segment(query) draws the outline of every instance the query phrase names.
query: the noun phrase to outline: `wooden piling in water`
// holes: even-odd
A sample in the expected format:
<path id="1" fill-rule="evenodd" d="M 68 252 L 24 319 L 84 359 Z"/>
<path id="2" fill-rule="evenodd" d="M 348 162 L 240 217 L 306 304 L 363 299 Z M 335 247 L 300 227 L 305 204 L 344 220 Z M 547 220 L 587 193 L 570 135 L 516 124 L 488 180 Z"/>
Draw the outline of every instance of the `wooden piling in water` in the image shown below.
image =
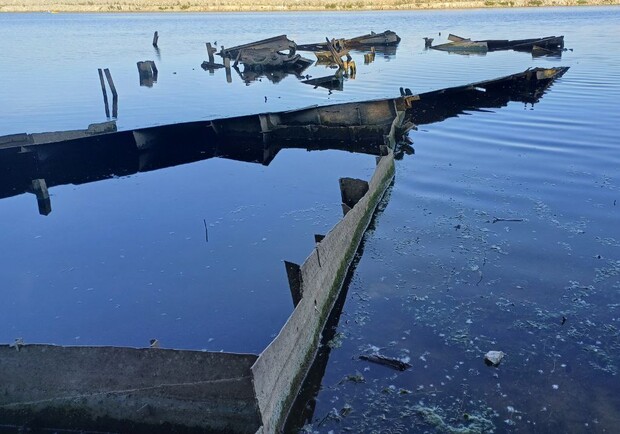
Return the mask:
<path id="1" fill-rule="evenodd" d="M 118 95 L 110 72 L 108 68 L 105 68 L 104 71 L 106 77 L 112 93 L 113 97 L 113 102 L 112 117 L 117 118 L 118 116 Z"/>
<path id="2" fill-rule="evenodd" d="M 105 86 L 105 82 L 103 76 L 103 72 L 101 68 L 98 68 L 98 72 L 100 80 L 101 87 L 103 95 L 106 117 L 109 118 L 110 116 L 109 106 L 108 102 L 107 93 Z"/>
<path id="3" fill-rule="evenodd" d="M 211 43 L 207 42 L 206 45 L 208 53 L 209 64 L 210 63 L 214 63 L 214 54 L 217 50 L 216 48 L 211 45 Z"/>
<path id="4" fill-rule="evenodd" d="M 153 38 L 152 45 L 157 48 L 158 46 L 158 31 L 155 31 L 154 34 Z"/>
<path id="5" fill-rule="evenodd" d="M 137 62 L 137 66 L 139 73 L 140 86 L 152 87 L 157 81 L 158 75 L 158 70 L 156 66 L 154 61 L 146 60 L 148 61 L 141 61 Z"/>
<path id="6" fill-rule="evenodd" d="M 232 81 L 231 69 L 230 58 L 226 57 L 224 59 L 224 63 L 226 74 L 226 79 L 228 83 L 231 83 Z"/>

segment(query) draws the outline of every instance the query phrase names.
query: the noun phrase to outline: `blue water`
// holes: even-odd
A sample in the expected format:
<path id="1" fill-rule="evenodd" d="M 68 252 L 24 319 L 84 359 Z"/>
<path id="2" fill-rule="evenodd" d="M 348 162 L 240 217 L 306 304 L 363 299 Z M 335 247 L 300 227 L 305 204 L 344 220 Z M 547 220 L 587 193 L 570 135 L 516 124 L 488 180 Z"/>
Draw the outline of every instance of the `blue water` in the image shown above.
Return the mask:
<path id="1" fill-rule="evenodd" d="M 79 128 L 106 120 L 96 68 L 110 68 L 119 93 L 119 129 L 397 95 L 401 86 L 420 92 L 501 76 L 536 66 L 572 67 L 535 105 L 513 102 L 500 109 L 473 112 L 410 132 L 416 153 L 397 162 L 396 181 L 365 243 L 364 253 L 355 271 L 318 392 L 310 393 L 308 410 L 292 424 L 309 432 L 455 432 L 462 427 L 484 432 L 614 432 L 620 424 L 619 376 L 620 360 L 620 234 L 619 217 L 620 58 L 614 36 L 619 30 L 620 8 L 577 8 L 455 11 L 258 14 L 44 14 L 0 15 L 0 134 Z M 335 151 L 284 150 L 268 166 L 215 159 L 93 183 L 52 187 L 52 214 L 39 216 L 34 195 L 24 194 L 0 200 L 0 342 L 22 337 L 27 342 L 145 346 L 151 337 L 168 347 L 259 352 L 279 329 L 292 307 L 282 259 L 302 262 L 313 246 L 313 234 L 326 232 L 340 217 L 339 176 L 371 177 L 374 157 Z M 266 78 L 247 84 L 235 74 L 229 85 L 222 70 L 210 74 L 200 68 L 208 41 L 227 46 L 284 33 L 299 43 L 319 42 L 326 37 L 348 37 L 389 28 L 403 37 L 395 55 L 380 55 L 368 66 L 356 52 L 357 77 L 345 80 L 343 92 L 306 86 L 291 74 L 275 85 Z M 444 42 L 448 32 L 477 39 L 565 35 L 567 51 L 559 58 L 532 58 L 528 53 L 498 52 L 480 56 L 463 56 L 424 50 L 423 36 Z M 413 367 L 403 373 L 359 360 L 358 355 L 375 351 L 407 360 Z M 154 60 L 160 70 L 157 84 L 140 88 L 135 61 Z M 482 358 L 488 350 L 501 350 L 507 355 L 498 368 L 486 367 Z M 314 65 L 303 73 L 317 78 L 333 71 Z M 159 54 L 150 45 L 154 30 L 160 31 Z"/>

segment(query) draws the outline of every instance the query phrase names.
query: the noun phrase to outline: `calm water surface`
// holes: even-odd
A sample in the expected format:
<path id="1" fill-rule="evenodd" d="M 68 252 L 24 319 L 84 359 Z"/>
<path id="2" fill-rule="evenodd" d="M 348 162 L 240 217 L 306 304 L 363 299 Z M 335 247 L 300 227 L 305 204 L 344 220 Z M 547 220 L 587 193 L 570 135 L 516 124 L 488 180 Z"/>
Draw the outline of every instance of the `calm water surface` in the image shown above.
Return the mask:
<path id="1" fill-rule="evenodd" d="M 482 11 L 291 14 L 0 15 L 0 134 L 80 128 L 105 118 L 96 68 L 109 67 L 119 91 L 119 129 L 397 95 L 400 85 L 419 92 L 511 74 L 533 66 L 571 66 L 535 106 L 514 102 L 500 109 L 471 112 L 409 133 L 417 153 L 398 162 L 396 180 L 369 235 L 351 283 L 336 332 L 294 413 L 290 432 L 615 432 L 620 424 L 620 238 L 619 215 L 620 58 L 614 38 L 620 21 L 619 8 Z M 144 346 L 155 336 L 167 347 L 254 352 L 261 350 L 285 321 L 292 306 L 281 259 L 301 262 L 313 247 L 312 234 L 325 232 L 340 218 L 338 176 L 371 177 L 374 157 L 335 151 L 283 150 L 269 166 L 215 159 L 98 182 L 52 187 L 52 214 L 40 217 L 33 194 L 20 194 L 0 200 L 0 342 L 22 337 L 27 342 Z M 379 55 L 369 66 L 356 52 L 357 77 L 346 81 L 342 92 L 309 87 L 292 74 L 275 84 L 266 77 L 248 84 L 235 74 L 229 85 L 222 70 L 212 74 L 201 69 L 206 41 L 228 46 L 282 33 L 299 43 L 322 41 L 325 36 L 350 36 L 391 28 L 404 38 L 395 54 Z M 462 56 L 424 50 L 422 36 L 443 41 L 449 32 L 478 39 L 564 35 L 568 50 L 559 58 L 533 58 L 526 53 L 499 52 L 481 56 Z M 376 352 L 408 361 L 413 367 L 403 373 L 359 360 L 358 355 Z M 139 87 L 136 60 L 156 60 L 160 78 L 152 88 Z M 499 368 L 486 367 L 481 357 L 489 350 L 507 353 Z M 314 65 L 303 73 L 316 77 L 332 72 Z M 160 32 L 159 53 L 150 44 L 155 29 Z"/>

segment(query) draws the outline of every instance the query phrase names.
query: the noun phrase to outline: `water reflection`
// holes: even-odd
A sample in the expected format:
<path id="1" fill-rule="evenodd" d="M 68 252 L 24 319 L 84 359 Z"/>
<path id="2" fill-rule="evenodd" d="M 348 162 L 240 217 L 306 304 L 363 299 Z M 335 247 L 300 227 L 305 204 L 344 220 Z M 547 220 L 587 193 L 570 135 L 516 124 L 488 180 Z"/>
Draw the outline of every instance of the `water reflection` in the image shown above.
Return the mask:
<path id="1" fill-rule="evenodd" d="M 33 144 L 33 137 L 24 134 L 18 143 L 16 136 L 8 136 L 1 141 L 7 144 L 0 149 L 0 198 L 30 192 L 37 194 L 40 214 L 46 215 L 52 211 L 47 188 L 64 184 L 79 184 L 163 168 L 216 157 L 268 165 L 280 150 L 286 148 L 321 149 L 336 149 L 379 156 L 386 136 L 394 126 L 396 98 L 323 107 L 314 107 L 288 112 L 252 115 L 208 121 L 177 124 L 91 136 L 48 143 Z M 410 99 L 411 107 L 406 110 L 399 134 L 405 136 L 413 126 L 438 122 L 465 112 L 503 107 L 513 100 L 534 105 L 539 100 L 554 80 L 565 73 L 567 68 L 536 69 L 494 80 L 434 91 L 412 96 L 409 89 L 401 89 L 401 93 Z M 414 152 L 406 141 L 396 149 L 398 158 Z M 329 84 L 333 77 L 327 77 L 325 84 Z M 395 137 L 397 142 L 403 142 L 400 137 Z"/>
<path id="2" fill-rule="evenodd" d="M 213 158 L 222 158 L 265 165 L 269 165 L 281 149 L 299 148 L 309 150 L 342 150 L 373 155 L 380 155 L 379 143 L 375 139 L 343 141 L 335 137 L 318 136 L 309 142 L 303 139 L 296 141 L 275 138 L 271 141 L 260 134 L 252 134 L 246 131 L 241 135 L 231 130 L 227 133 L 217 134 L 211 122 L 193 122 L 117 133 L 47 144 L 8 147 L 0 150 L 0 199 L 10 197 L 29 192 L 37 196 L 40 214 L 47 215 L 51 212 L 51 203 L 47 189 L 59 185 L 72 184 L 76 185 L 156 170 Z M 240 123 L 247 122 L 250 117 L 245 117 Z"/>
<path id="3" fill-rule="evenodd" d="M 385 59 L 389 59 L 394 56 L 395 56 L 399 45 L 388 45 L 386 46 L 372 46 L 361 48 L 363 47 L 357 47 L 352 51 L 353 53 L 366 54 L 372 52 L 382 55 Z"/>
<path id="4" fill-rule="evenodd" d="M 314 88 L 320 87 L 325 88 L 331 91 L 336 90 L 343 91 L 344 87 L 344 78 L 343 74 L 336 73 L 336 74 L 325 76 L 323 77 L 313 78 L 302 81 L 302 83 L 314 86 Z"/>
<path id="5" fill-rule="evenodd" d="M 300 70 L 299 69 L 289 70 L 286 69 L 282 70 L 277 69 L 267 70 L 258 70 L 251 68 L 244 67 L 242 72 L 237 66 L 233 67 L 233 68 L 244 82 L 247 86 L 253 82 L 260 81 L 264 78 L 273 83 L 276 84 L 280 82 L 289 75 L 295 77 L 299 80 L 305 79 L 306 77 L 303 73 L 307 67 L 307 66 Z"/>
<path id="6" fill-rule="evenodd" d="M 542 82 L 532 82 L 528 80 L 513 81 L 509 80 L 491 84 L 478 83 L 480 85 L 463 86 L 420 94 L 420 99 L 408 113 L 410 120 L 416 125 L 428 124 L 442 121 L 448 118 L 457 116 L 468 111 L 477 111 L 504 107 L 510 102 L 520 102 L 533 105 L 539 101 L 552 84 L 553 80 Z M 536 74 L 532 70 L 530 74 Z"/>

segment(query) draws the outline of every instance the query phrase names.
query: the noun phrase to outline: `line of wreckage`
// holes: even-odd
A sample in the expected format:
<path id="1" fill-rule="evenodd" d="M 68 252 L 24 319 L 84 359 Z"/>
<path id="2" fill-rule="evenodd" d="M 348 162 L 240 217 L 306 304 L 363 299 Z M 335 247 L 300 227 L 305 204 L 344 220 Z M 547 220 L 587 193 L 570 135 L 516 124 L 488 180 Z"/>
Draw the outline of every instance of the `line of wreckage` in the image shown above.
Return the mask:
<path id="1" fill-rule="evenodd" d="M 497 51 L 510 50 L 526 52 L 530 52 L 533 56 L 552 55 L 558 55 L 564 48 L 564 36 L 548 36 L 539 38 L 535 38 L 515 40 L 483 40 L 473 41 L 470 39 L 451 34 L 447 37 L 450 42 L 438 45 L 432 45 L 433 38 L 425 38 L 426 47 L 437 50 L 463 54 L 476 53 L 483 53 Z"/>
<path id="2" fill-rule="evenodd" d="M 151 127 L 117 132 L 115 122 L 94 125 L 86 130 L 12 135 L 0 137 L 0 199 L 30 191 L 40 196 L 40 188 L 33 184 L 34 180 L 44 180 L 45 188 L 65 184 L 76 184 L 139 172 L 206 158 L 219 157 L 255 162 L 268 165 L 280 149 L 294 147 L 310 149 L 337 149 L 380 155 L 382 146 L 393 146 L 405 143 L 408 131 L 415 126 L 437 122 L 470 110 L 505 106 L 510 100 L 535 104 L 553 80 L 566 72 L 566 67 L 528 69 L 523 72 L 495 79 L 413 95 L 410 90 L 401 88 L 401 95 L 395 98 L 317 106 L 282 112 L 267 113 Z M 185 138 L 183 148 L 170 149 L 169 143 L 177 142 L 179 137 Z M 51 206 L 40 206 L 41 213 L 49 213 Z M 61 166 L 71 168 L 54 171 Z"/>
<path id="3" fill-rule="evenodd" d="M 535 68 L 504 77 L 415 95 L 408 89 L 401 89 L 401 95 L 394 98 L 311 107 L 293 110 L 184 123 L 117 132 L 114 122 L 95 126 L 83 131 L 12 135 L 0 137 L 0 199 L 28 192 L 36 194 L 40 214 L 50 214 L 51 205 L 48 187 L 64 184 L 79 184 L 217 157 L 268 164 L 283 148 L 338 149 L 377 155 L 377 167 L 370 181 L 341 178 L 344 218 L 326 235 L 321 235 L 316 247 L 302 265 L 285 263 L 295 307 L 277 337 L 258 355 L 166 349 L 29 344 L 17 339 L 13 345 L 0 345 L 3 367 L 0 371 L 0 424 L 31 428 L 55 427 L 136 432 L 213 432 L 270 434 L 280 432 L 303 382 L 313 365 L 323 330 L 339 294 L 345 294 L 344 278 L 378 203 L 393 179 L 394 159 L 413 151 L 407 133 L 417 125 L 432 123 L 470 111 L 502 107 L 513 101 L 535 104 L 557 77 L 562 77 L 568 67 Z M 380 355 L 366 355 L 359 359 L 407 370 L 407 366 Z"/>
<path id="4" fill-rule="evenodd" d="M 322 43 L 302 45 L 297 44 L 285 35 L 281 35 L 228 48 L 221 47 L 217 55 L 221 56 L 224 62 L 233 62 L 233 67 L 243 64 L 246 69 L 264 70 L 280 69 L 301 71 L 315 62 L 300 55 L 296 51 L 314 51 L 319 60 L 331 59 L 334 63 L 339 61 L 332 56 L 338 55 L 338 59 L 347 55 L 350 49 L 364 50 L 373 47 L 385 47 L 397 45 L 401 39 L 395 32 L 388 30 L 381 33 L 372 33 L 348 39 L 332 39 Z M 209 60 L 202 63 L 202 69 L 209 70 L 225 67 L 225 64 L 215 62 L 213 55 L 217 50 L 207 42 Z M 336 52 L 330 49 L 337 46 Z"/>

